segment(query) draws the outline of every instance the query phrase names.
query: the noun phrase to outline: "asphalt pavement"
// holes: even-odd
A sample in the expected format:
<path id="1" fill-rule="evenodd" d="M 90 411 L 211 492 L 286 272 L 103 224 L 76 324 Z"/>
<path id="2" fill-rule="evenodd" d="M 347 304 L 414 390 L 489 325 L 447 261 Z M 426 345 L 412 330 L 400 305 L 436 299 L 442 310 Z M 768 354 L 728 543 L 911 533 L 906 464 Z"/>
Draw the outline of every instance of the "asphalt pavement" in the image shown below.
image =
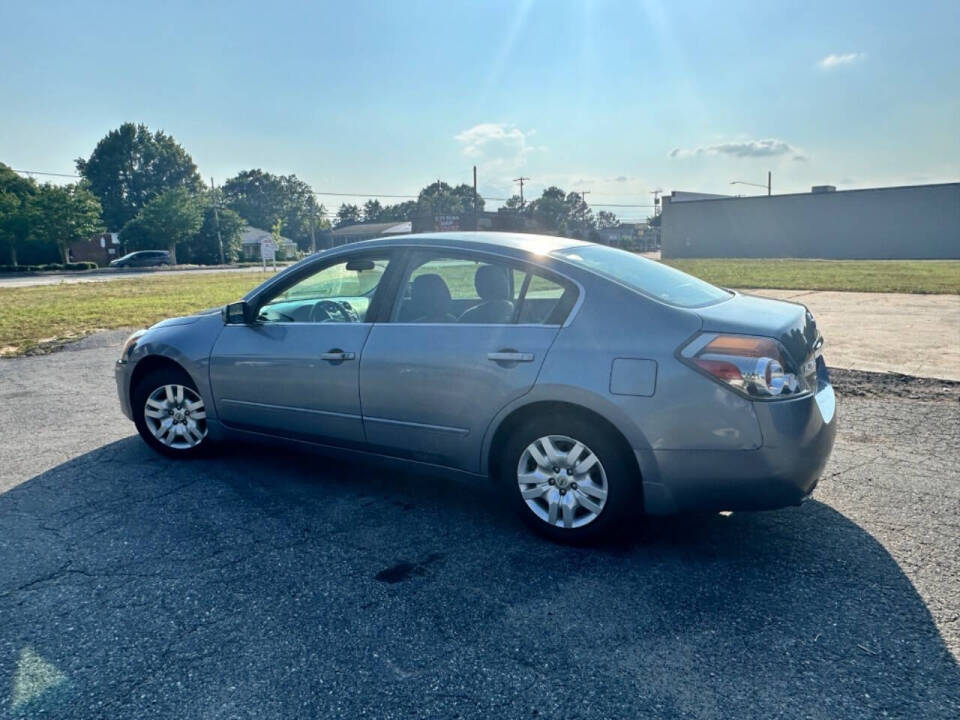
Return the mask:
<path id="1" fill-rule="evenodd" d="M 51 355 L 0 362 L 0 717 L 107 718 L 493 717 L 498 718 L 960 718 L 960 404 L 954 389 L 916 401 L 902 396 L 840 394 L 838 445 L 812 501 L 783 511 L 660 520 L 598 548 L 554 546 L 528 533 L 505 508 L 496 485 L 338 462 L 284 448 L 229 447 L 213 458 L 179 464 L 152 453 L 117 408 L 111 368 L 124 333 L 104 333 Z"/>

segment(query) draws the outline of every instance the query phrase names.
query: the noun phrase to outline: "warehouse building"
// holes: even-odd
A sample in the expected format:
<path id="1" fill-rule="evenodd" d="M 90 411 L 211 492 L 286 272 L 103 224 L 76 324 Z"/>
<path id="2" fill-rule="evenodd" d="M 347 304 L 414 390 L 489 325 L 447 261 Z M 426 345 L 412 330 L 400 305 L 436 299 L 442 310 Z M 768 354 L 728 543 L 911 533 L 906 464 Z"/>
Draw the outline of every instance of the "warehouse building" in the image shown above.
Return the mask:
<path id="1" fill-rule="evenodd" d="M 787 258 L 878 259 L 960 259 L 960 183 L 938 184 L 838 191 L 832 186 L 817 186 L 809 193 L 748 197 L 711 196 L 698 193 L 675 192 L 663 198 L 661 240 L 663 258 Z"/>

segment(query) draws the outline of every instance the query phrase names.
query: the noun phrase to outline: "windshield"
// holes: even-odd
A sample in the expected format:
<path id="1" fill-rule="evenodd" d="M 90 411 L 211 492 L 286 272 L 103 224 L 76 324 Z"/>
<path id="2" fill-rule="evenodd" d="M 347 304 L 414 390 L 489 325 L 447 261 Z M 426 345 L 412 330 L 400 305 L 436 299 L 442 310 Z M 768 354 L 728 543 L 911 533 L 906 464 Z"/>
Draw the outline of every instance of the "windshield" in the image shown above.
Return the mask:
<path id="1" fill-rule="evenodd" d="M 586 245 L 555 251 L 553 255 L 612 279 L 632 289 L 674 306 L 687 308 L 698 307 L 716 303 L 730 297 L 730 292 L 719 288 L 688 274 L 663 264 L 632 253 L 602 245 Z"/>

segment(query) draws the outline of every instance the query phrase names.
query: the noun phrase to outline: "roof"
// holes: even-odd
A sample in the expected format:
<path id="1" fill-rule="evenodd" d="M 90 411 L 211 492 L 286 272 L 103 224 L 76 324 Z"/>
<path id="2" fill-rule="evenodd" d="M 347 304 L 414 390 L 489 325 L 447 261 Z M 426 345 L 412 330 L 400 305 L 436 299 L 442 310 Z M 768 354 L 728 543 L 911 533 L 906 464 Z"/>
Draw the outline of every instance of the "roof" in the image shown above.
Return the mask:
<path id="1" fill-rule="evenodd" d="M 263 239 L 273 237 L 273 233 L 256 227 L 248 226 L 241 231 L 241 244 L 246 245 L 260 245 Z M 280 235 L 280 244 L 295 244 L 294 240 Z"/>
<path id="2" fill-rule="evenodd" d="M 387 222 L 359 223 L 332 230 L 333 235 L 339 237 L 347 237 L 355 235 L 379 235 L 402 234 L 410 233 L 412 229 L 412 222 L 399 222 Z"/>
<path id="3" fill-rule="evenodd" d="M 702 196 L 705 194 L 689 193 L 682 193 L 686 195 L 701 195 L 702 197 L 682 200 L 683 204 L 706 202 L 753 201 L 765 201 L 771 198 L 781 198 L 807 196 L 819 198 L 834 198 L 857 193 L 941 188 L 960 186 L 958 182 L 936 183 L 913 185 L 875 187 L 871 188 L 857 188 L 827 192 L 815 192 L 783 193 L 771 196 L 765 195 L 735 196 Z M 674 204 L 672 198 L 670 204 Z M 677 193 L 683 191 L 673 191 Z"/>
<path id="4" fill-rule="evenodd" d="M 496 232 L 437 232 L 386 236 L 351 244 L 351 248 L 364 247 L 378 247 L 406 245 L 440 246 L 453 243 L 481 249 L 485 246 L 489 246 L 529 253 L 544 254 L 560 249 L 591 244 L 580 240 L 563 237 L 522 233 Z"/>

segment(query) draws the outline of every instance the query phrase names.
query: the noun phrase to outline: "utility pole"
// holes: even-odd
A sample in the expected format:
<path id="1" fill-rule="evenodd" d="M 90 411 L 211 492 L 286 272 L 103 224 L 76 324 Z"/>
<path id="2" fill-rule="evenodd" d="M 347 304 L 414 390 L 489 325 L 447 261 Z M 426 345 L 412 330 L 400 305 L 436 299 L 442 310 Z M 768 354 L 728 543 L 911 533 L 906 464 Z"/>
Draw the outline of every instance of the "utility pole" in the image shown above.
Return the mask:
<path id="1" fill-rule="evenodd" d="M 213 206 L 218 242 L 220 264 L 224 266 L 225 260 L 224 251 L 220 227 L 218 210 L 219 198 L 215 185 L 213 177 L 211 177 L 211 188 L 213 195 Z"/>
<path id="2" fill-rule="evenodd" d="M 316 215 L 316 209 L 311 214 L 310 231 L 311 229 L 311 254 L 317 253 L 316 239 L 315 235 Z"/>
<path id="3" fill-rule="evenodd" d="M 768 170 L 768 181 L 767 185 L 768 193 L 768 197 L 771 196 L 772 192 L 772 172 Z"/>
<path id="4" fill-rule="evenodd" d="M 478 230 L 478 205 L 477 182 L 477 166 L 473 165 L 473 205 L 474 231 Z"/>
<path id="5" fill-rule="evenodd" d="M 522 177 L 514 179 L 513 182 L 518 182 L 520 187 L 520 196 L 521 210 L 524 206 L 524 197 L 523 192 L 524 182 L 529 180 L 532 178 L 520 176 Z"/>
<path id="6" fill-rule="evenodd" d="M 654 216 L 659 215 L 660 205 L 660 200 L 659 195 L 663 192 L 661 188 L 650 192 L 653 196 Z"/>

